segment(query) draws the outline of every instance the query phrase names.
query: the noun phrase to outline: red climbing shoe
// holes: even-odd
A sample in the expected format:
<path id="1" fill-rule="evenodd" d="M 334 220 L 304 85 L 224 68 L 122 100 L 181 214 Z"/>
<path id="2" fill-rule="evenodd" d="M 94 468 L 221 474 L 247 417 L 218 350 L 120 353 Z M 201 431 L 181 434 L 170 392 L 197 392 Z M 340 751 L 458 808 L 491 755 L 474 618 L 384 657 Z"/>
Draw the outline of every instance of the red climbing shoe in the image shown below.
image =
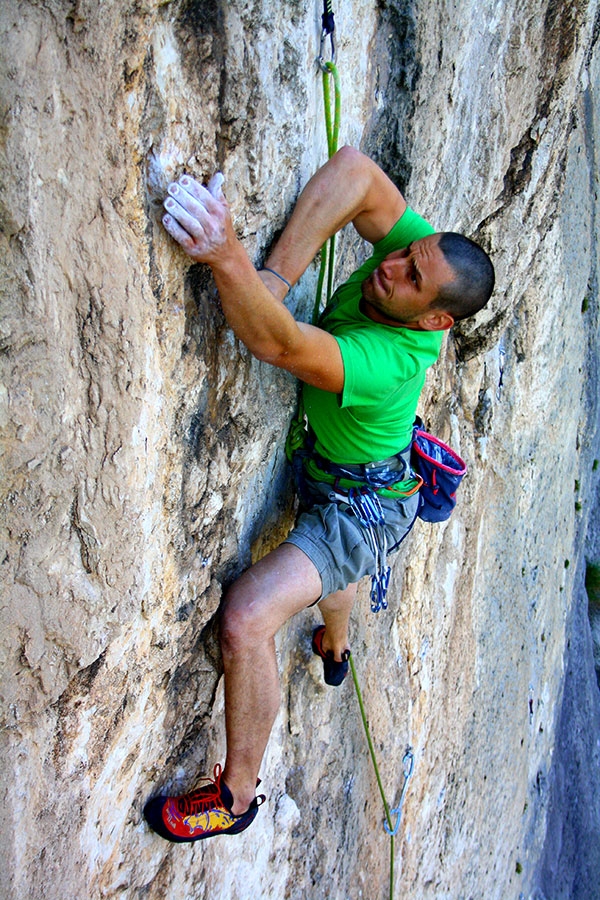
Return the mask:
<path id="1" fill-rule="evenodd" d="M 349 669 L 349 663 L 350 651 L 347 650 L 343 652 L 341 661 L 335 661 L 333 651 L 324 651 L 322 645 L 322 641 L 326 626 L 322 625 L 314 629 L 312 637 L 312 649 L 314 654 L 318 656 L 323 660 L 324 674 L 324 679 L 326 683 L 332 686 L 339 686 L 347 676 Z"/>
<path id="2" fill-rule="evenodd" d="M 144 815 L 151 828 L 164 839 L 173 842 L 192 842 L 220 834 L 238 834 L 247 828 L 255 818 L 259 807 L 266 799 L 264 795 L 260 795 L 253 800 L 247 811 L 239 815 L 234 815 L 231 811 L 233 800 L 230 790 L 222 780 L 222 767 L 217 764 L 214 769 L 214 781 L 207 778 L 207 784 L 187 794 L 176 797 L 159 796 L 149 800 L 144 809 Z"/>

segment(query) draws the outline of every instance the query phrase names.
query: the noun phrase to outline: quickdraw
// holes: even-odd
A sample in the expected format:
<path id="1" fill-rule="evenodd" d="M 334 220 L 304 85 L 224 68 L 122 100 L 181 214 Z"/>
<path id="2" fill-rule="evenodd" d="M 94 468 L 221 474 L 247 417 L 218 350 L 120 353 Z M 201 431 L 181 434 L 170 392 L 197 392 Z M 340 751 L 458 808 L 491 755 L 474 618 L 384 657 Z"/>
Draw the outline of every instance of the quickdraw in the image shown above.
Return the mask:
<path id="1" fill-rule="evenodd" d="M 414 755 L 410 747 L 408 748 L 403 759 L 403 764 L 404 782 L 398 806 L 389 811 L 389 816 L 396 816 L 396 821 L 394 827 L 390 827 L 387 820 L 384 823 L 384 828 L 390 836 L 395 836 L 398 832 L 401 820 L 402 808 L 409 780 L 412 775 L 414 767 Z"/>
<path id="2" fill-rule="evenodd" d="M 371 578 L 371 592 L 370 597 L 371 611 L 375 613 L 387 609 L 386 595 L 389 584 L 391 568 L 387 563 L 388 544 L 385 529 L 385 518 L 380 501 L 375 491 L 367 487 L 351 488 L 346 492 L 331 491 L 330 499 L 347 504 L 359 523 L 365 534 L 375 561 L 375 572 Z"/>
<path id="3" fill-rule="evenodd" d="M 504 345 L 504 340 L 502 339 L 499 344 L 498 348 L 499 362 L 499 375 L 496 393 L 497 400 L 500 401 L 503 387 L 504 385 L 504 367 L 506 352 Z"/>
<path id="4" fill-rule="evenodd" d="M 341 116 L 341 91 L 339 74 L 335 62 L 335 23 L 330 0 L 324 0 L 324 12 L 322 18 L 322 28 L 320 52 L 317 63 L 323 74 L 323 90 L 325 121 L 329 159 L 337 152 L 338 147 Z M 331 299 L 333 291 L 335 260 L 335 234 L 323 246 L 321 250 L 321 261 L 312 320 L 313 325 L 317 324 L 320 315 L 323 287 L 327 273 L 327 305 Z M 324 55 L 326 36 L 330 36 L 331 48 L 331 60 L 325 62 Z M 334 81 L 334 111 L 332 119 L 330 78 Z"/>
<path id="5" fill-rule="evenodd" d="M 332 8 L 332 3 L 328 0 L 324 0 L 324 11 L 322 17 L 322 28 L 320 48 L 320 53 L 317 61 L 320 67 L 323 71 L 327 71 L 324 56 L 324 50 L 327 37 L 330 36 L 331 54 L 331 62 L 335 63 L 335 38 L 334 40 L 335 27 L 334 14 Z"/>

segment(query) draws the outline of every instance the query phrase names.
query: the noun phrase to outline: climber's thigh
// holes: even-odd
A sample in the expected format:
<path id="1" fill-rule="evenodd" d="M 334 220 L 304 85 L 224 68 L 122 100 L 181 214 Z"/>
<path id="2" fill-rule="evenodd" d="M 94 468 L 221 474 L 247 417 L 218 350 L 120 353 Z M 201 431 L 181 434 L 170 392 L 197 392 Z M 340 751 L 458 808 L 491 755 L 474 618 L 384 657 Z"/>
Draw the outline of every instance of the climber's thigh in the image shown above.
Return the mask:
<path id="1" fill-rule="evenodd" d="M 223 618 L 245 620 L 246 627 L 263 632 L 264 636 L 273 636 L 291 616 L 311 605 L 322 595 L 321 579 L 315 566 L 301 549 L 285 542 L 246 571 L 229 589 L 224 603 Z"/>

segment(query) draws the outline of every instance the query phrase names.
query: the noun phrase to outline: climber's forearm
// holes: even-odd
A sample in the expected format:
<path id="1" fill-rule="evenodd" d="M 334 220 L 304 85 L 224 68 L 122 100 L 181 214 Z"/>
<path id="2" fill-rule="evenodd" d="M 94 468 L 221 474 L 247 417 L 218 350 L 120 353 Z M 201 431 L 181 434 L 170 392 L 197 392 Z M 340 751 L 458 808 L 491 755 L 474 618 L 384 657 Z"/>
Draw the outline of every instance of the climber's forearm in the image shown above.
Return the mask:
<path id="1" fill-rule="evenodd" d="M 279 359 L 292 350 L 302 337 L 299 326 L 292 315 L 256 271 L 241 244 L 237 241 L 228 256 L 212 263 L 211 267 L 226 320 L 236 335 L 257 358 L 277 365 Z"/>
<path id="2" fill-rule="evenodd" d="M 398 190 L 377 165 L 362 153 L 350 147 L 344 147 L 327 162 L 310 180 L 302 192 L 286 227 L 265 264 L 279 273 L 292 283 L 297 281 L 325 241 L 351 221 L 361 236 L 373 244 L 384 238 L 406 209 L 406 202 Z"/>
<path id="3" fill-rule="evenodd" d="M 194 261 L 210 264 L 220 296 L 225 317 L 239 339 L 259 358 L 277 364 L 286 354 L 291 352 L 301 339 L 301 328 L 281 302 L 275 290 L 270 290 L 256 271 L 234 231 L 226 201 L 220 192 L 220 187 L 209 190 L 188 176 L 183 176 L 180 181 L 169 186 L 169 196 L 165 202 L 166 214 L 163 218 L 164 227 Z M 260 273 L 276 281 L 269 273 Z"/>
<path id="4" fill-rule="evenodd" d="M 226 318 L 236 335 L 258 359 L 285 370 L 302 380 L 321 389 L 338 394 L 343 390 L 345 372 L 339 345 L 333 336 L 321 329 L 295 320 L 287 309 L 265 285 L 238 241 L 228 255 L 212 260 L 211 266 Z"/>

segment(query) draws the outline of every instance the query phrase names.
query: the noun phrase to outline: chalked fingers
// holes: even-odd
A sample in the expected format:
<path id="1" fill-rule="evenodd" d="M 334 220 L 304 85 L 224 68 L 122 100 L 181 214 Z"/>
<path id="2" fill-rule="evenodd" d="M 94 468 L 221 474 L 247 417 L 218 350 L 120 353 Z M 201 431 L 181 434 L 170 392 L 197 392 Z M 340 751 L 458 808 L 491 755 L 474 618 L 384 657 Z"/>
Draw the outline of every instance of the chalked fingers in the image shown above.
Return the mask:
<path id="1" fill-rule="evenodd" d="M 176 184 L 171 184 L 168 189 L 169 195 L 166 199 L 164 205 L 168 214 L 179 223 L 184 230 L 194 238 L 203 236 L 203 225 L 207 224 L 210 217 L 209 213 L 201 202 L 197 200 Z"/>
<path id="2" fill-rule="evenodd" d="M 162 218 L 163 225 L 165 229 L 175 241 L 181 245 L 190 255 L 197 249 L 197 242 L 187 230 L 185 230 L 176 218 L 168 212 Z M 198 228 L 200 227 L 197 222 Z"/>

